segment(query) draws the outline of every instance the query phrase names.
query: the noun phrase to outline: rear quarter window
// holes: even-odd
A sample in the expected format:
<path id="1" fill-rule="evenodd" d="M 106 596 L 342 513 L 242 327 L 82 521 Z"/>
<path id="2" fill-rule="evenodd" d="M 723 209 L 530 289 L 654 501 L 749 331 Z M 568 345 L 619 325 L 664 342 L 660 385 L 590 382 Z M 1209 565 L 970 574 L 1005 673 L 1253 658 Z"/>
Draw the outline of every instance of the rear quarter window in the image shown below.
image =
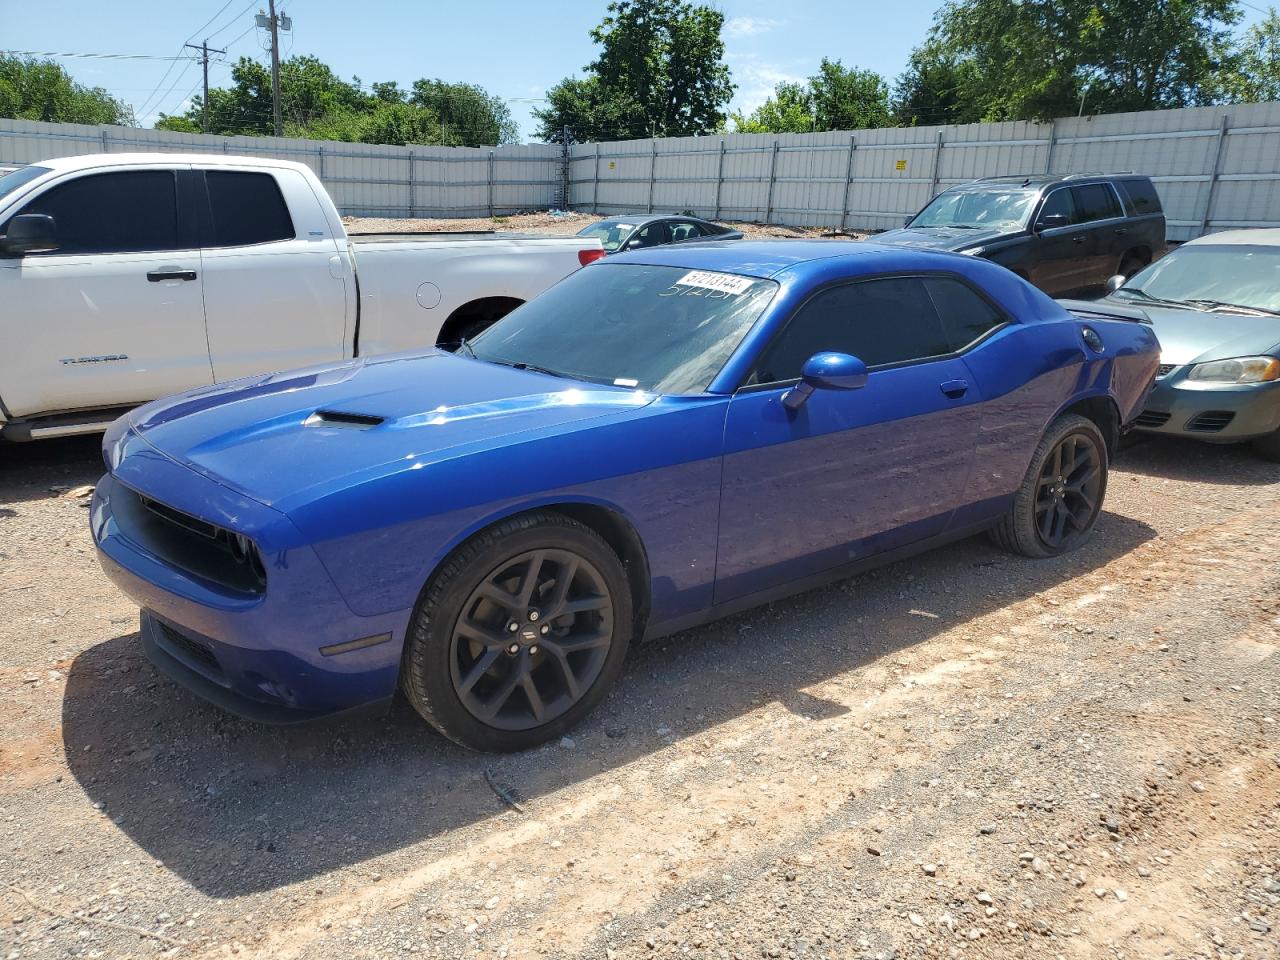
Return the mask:
<path id="1" fill-rule="evenodd" d="M 1161 213 L 1162 207 L 1156 190 L 1153 183 L 1149 179 L 1140 178 L 1117 181 L 1121 193 L 1125 200 L 1126 212 L 1132 215 L 1138 216 Z"/>

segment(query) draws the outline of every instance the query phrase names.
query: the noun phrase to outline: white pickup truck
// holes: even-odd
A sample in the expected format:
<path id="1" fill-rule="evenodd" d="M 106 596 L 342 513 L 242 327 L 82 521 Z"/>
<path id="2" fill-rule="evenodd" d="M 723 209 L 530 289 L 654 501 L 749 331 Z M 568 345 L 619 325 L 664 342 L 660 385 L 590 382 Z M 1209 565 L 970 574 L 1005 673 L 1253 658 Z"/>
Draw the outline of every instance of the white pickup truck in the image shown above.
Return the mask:
<path id="1" fill-rule="evenodd" d="M 336 208 L 314 173 L 305 165 L 272 159 L 174 154 L 111 154 L 63 158 L 29 165 L 0 176 L 0 438 L 24 440 L 101 430 L 124 409 L 171 393 L 224 380 L 331 361 L 450 343 L 473 334 L 603 253 L 598 239 L 475 233 L 347 236 Z"/>

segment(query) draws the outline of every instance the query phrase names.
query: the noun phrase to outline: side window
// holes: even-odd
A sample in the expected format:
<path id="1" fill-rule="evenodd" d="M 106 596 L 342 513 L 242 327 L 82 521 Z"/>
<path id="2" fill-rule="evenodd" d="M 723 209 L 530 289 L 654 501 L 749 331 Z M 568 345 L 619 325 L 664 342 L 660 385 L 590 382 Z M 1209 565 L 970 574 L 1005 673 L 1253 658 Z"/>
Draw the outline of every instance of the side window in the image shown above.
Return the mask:
<path id="1" fill-rule="evenodd" d="M 797 379 L 805 362 L 815 353 L 832 350 L 859 357 L 870 367 L 874 367 L 937 356 L 951 352 L 942 324 L 921 278 L 892 278 L 852 283 L 819 292 L 802 305 L 775 340 L 766 348 L 749 382 L 767 383 Z"/>
<path id="2" fill-rule="evenodd" d="M 60 246 L 58 250 L 46 255 L 119 253 L 178 250 L 177 204 L 174 172 L 165 170 L 145 171 L 134 170 L 84 176 L 54 186 L 28 203 L 18 214 L 46 214 L 53 217 Z"/>
<path id="3" fill-rule="evenodd" d="M 210 170 L 205 173 L 213 221 L 213 247 L 252 245 L 295 238 L 295 233 L 292 221 L 276 180 L 272 174 Z"/>
<path id="4" fill-rule="evenodd" d="M 1051 192 L 1046 199 L 1040 214 L 1041 218 L 1051 215 L 1063 215 L 1067 217 L 1067 223 L 1077 223 L 1075 206 L 1072 199 L 1072 193 L 1070 189 L 1058 189 Z"/>
<path id="5" fill-rule="evenodd" d="M 958 280 L 942 277 L 929 277 L 923 281 L 940 316 L 950 351 L 961 351 L 995 328 L 1003 324 L 1006 319 L 998 310 L 969 286 Z"/>
<path id="6" fill-rule="evenodd" d="M 660 245 L 667 242 L 668 230 L 668 225 L 664 220 L 651 224 L 638 231 L 628 243 L 628 249 L 636 249 Z"/>
<path id="7" fill-rule="evenodd" d="M 701 229 L 695 224 L 688 222 L 679 221 L 671 224 L 671 242 L 675 243 L 690 240 L 698 239 L 703 235 Z"/>
<path id="8" fill-rule="evenodd" d="M 1138 216 L 1161 213 L 1162 209 L 1158 195 L 1153 184 L 1149 179 L 1137 178 L 1117 182 L 1125 196 L 1133 214 Z"/>
<path id="9" fill-rule="evenodd" d="M 1078 211 L 1078 222 L 1088 222 L 1117 217 L 1122 215 L 1113 190 L 1108 184 L 1090 184 L 1071 188 Z"/>

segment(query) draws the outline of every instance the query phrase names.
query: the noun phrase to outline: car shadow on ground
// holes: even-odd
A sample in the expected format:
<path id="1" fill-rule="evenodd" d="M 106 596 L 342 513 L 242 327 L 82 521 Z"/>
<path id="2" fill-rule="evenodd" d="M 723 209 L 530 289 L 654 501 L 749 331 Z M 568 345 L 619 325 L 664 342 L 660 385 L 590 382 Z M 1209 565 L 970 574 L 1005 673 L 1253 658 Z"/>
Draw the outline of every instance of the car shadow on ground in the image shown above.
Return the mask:
<path id="1" fill-rule="evenodd" d="M 1280 482 L 1280 464 L 1266 460 L 1256 454 L 1248 444 L 1213 444 L 1189 439 L 1132 433 L 1123 440 L 1115 462 L 1116 469 L 1164 480 L 1221 484 L 1269 485 Z"/>
<path id="2" fill-rule="evenodd" d="M 157 674 L 142 655 L 136 632 L 86 649 L 69 669 L 63 704 L 63 739 L 69 770 L 95 804 L 144 851 L 198 889 L 214 897 L 231 897 L 303 882 L 504 813 L 485 772 L 526 805 L 527 815 L 537 817 L 539 798 L 662 749 L 669 739 L 696 737 L 765 703 L 776 702 L 798 716 L 819 720 L 847 712 L 846 706 L 806 693 L 805 688 L 931 639 L 941 633 L 1106 564 L 1156 536 L 1150 526 L 1105 512 L 1092 542 L 1069 556 L 1034 562 L 1004 554 L 980 537 L 635 649 L 613 694 L 572 734 L 573 746 L 554 744 L 518 755 L 494 756 L 469 752 L 438 737 L 402 703 L 386 718 L 336 721 L 304 728 L 268 729 L 230 718 Z"/>
<path id="3" fill-rule="evenodd" d="M 101 454 L 101 434 L 22 443 L 0 441 L 0 502 L 9 505 L 38 500 L 55 498 L 67 489 L 96 483 L 105 470 Z"/>

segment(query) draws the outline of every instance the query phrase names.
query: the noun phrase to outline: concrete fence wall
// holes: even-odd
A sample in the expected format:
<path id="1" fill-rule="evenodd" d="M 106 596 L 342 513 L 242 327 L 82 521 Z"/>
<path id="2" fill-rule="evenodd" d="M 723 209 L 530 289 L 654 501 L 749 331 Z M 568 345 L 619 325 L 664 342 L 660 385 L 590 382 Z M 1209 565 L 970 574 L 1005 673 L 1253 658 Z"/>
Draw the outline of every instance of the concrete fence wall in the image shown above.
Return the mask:
<path id="1" fill-rule="evenodd" d="M 554 144 L 486 148 L 402 147 L 264 137 L 217 137 L 128 128 L 0 120 L 0 164 L 23 164 L 58 155 L 129 151 L 192 151 L 277 157 L 305 162 L 318 172 L 343 214 L 373 216 L 485 216 L 562 206 L 603 214 L 691 211 L 710 218 L 851 229 L 880 229 L 896 226 L 949 185 L 983 176 L 1127 170 L 1152 176 L 1167 211 L 1170 240 L 1186 240 L 1204 232 L 1246 226 L 1280 226 L 1280 102 L 1059 119 L 1048 123 L 1017 122 L 782 135 L 733 135 L 576 144 L 567 153 Z"/>
<path id="2" fill-rule="evenodd" d="M 23 165 L 51 157 L 106 152 L 193 152 L 272 157 L 305 163 L 319 175 L 343 215 L 394 217 L 476 217 L 563 206 L 563 149 L 552 144 L 469 148 L 414 146 L 409 147 L 269 137 L 220 137 L 123 127 L 41 123 L 0 119 L 0 165 Z"/>
<path id="3" fill-rule="evenodd" d="M 1264 103 L 1061 119 L 1046 123 L 1016 122 L 780 135 L 735 135 L 581 144 L 571 147 L 571 203 L 575 209 L 610 214 L 690 211 L 713 219 L 752 220 L 779 224 L 881 229 L 896 226 L 948 186 L 974 178 L 1005 175 L 1100 171 L 1145 173 L 1153 177 L 1166 209 L 1170 239 L 1185 240 L 1207 231 L 1246 226 L 1280 226 L 1280 103 Z"/>

